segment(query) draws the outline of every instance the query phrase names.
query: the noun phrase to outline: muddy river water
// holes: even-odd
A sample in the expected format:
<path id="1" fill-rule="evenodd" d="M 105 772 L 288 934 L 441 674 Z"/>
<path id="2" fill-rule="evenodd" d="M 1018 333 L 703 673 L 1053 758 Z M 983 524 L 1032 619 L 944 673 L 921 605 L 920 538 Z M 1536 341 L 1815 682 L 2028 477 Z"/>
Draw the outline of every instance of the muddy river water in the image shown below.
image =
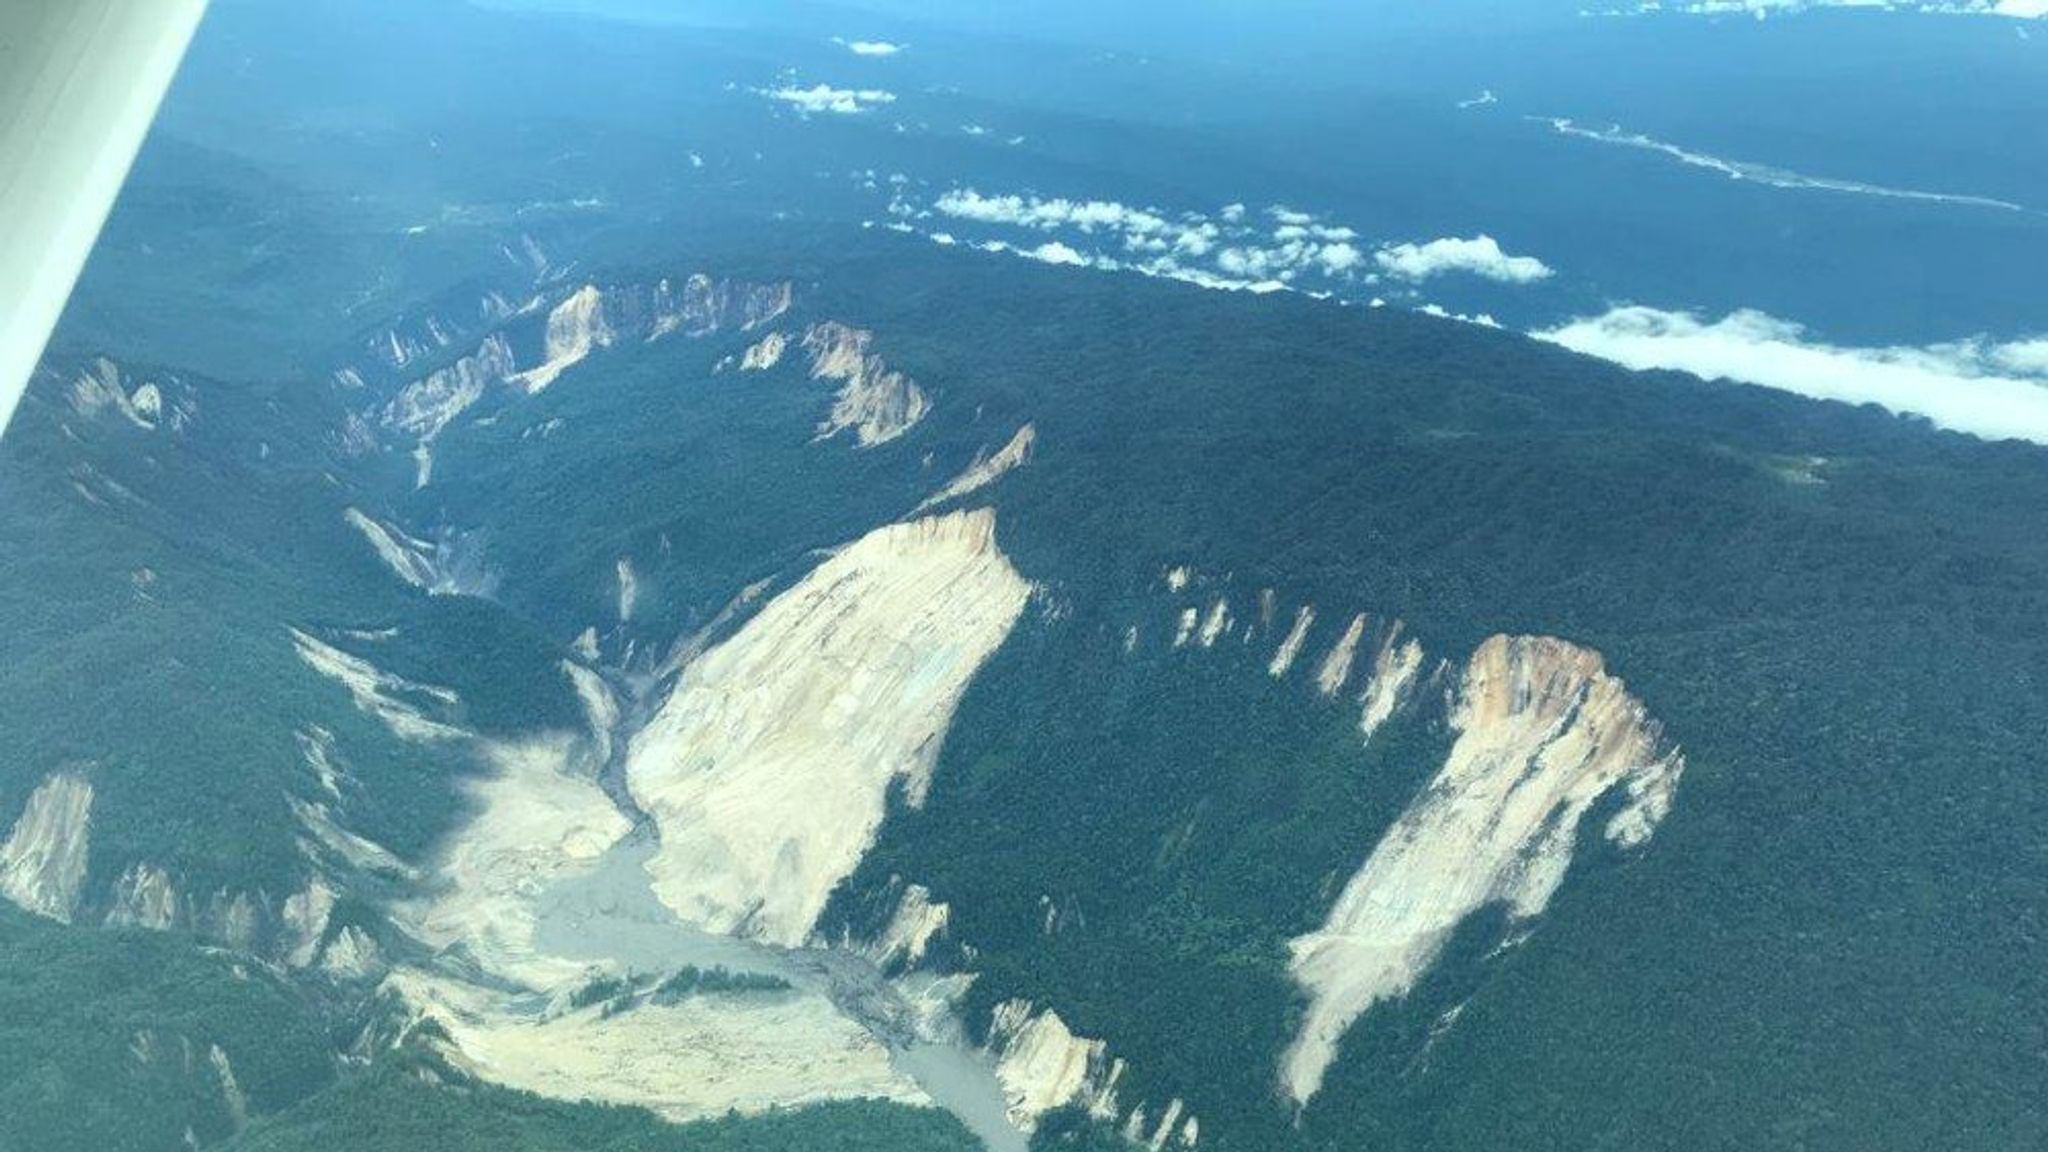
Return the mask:
<path id="1" fill-rule="evenodd" d="M 652 833 L 645 828 L 616 845 L 595 868 L 552 884 L 537 900 L 537 946 L 542 953 L 588 962 L 611 961 L 636 971 L 655 973 L 690 966 L 780 977 L 799 991 L 826 996 L 844 1014 L 886 1046 L 893 1066 L 939 1105 L 955 1115 L 994 1152 L 1025 1152 L 1028 1140 L 1007 1120 L 1005 1098 L 989 1054 L 967 1042 L 947 1007 L 943 980 L 914 974 L 890 981 L 871 959 L 848 950 L 817 948 L 786 949 L 701 931 L 680 921 L 654 896 L 644 864 L 656 848 Z"/>

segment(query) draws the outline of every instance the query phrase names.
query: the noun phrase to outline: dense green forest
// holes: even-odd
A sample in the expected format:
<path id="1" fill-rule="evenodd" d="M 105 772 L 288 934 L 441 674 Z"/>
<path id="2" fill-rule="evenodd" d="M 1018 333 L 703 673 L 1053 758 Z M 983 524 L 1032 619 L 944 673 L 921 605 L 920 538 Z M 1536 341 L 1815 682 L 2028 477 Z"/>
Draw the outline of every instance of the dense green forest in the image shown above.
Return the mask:
<path id="1" fill-rule="evenodd" d="M 97 1148 L 160 1152 L 187 1147 L 188 1138 L 212 1145 L 230 1137 L 248 1115 L 284 1108 L 334 1081 L 337 1061 L 320 1013 L 299 989 L 250 961 L 196 947 L 187 937 L 139 931 L 85 931 L 53 926 L 0 903 L 0 1118 L 0 1148 L 12 1152 Z"/>
<path id="2" fill-rule="evenodd" d="M 204 683 L 263 684 L 242 738 L 215 704 L 164 713 L 141 681 L 108 673 L 162 775 L 99 746 L 105 841 L 219 882 L 296 869 L 285 836 L 265 855 L 228 848 L 279 823 L 265 807 L 229 820 L 194 795 L 271 805 L 218 769 L 264 747 L 252 779 L 292 762 L 285 716 L 328 716 L 358 748 L 384 749 L 338 691 L 301 674 L 271 619 L 338 628 L 403 625 L 389 668 L 462 691 L 472 722 L 515 729 L 563 722 L 574 706 L 549 669 L 576 626 L 605 610 L 615 558 L 633 556 L 649 591 L 648 639 L 700 625 L 745 584 L 802 570 L 808 553 L 892 517 L 1027 419 L 1039 427 L 1039 456 L 993 491 L 1002 546 L 1054 609 L 1029 618 L 968 694 L 923 810 L 899 806 L 827 922 L 868 928 L 897 877 L 912 877 L 954 907 L 953 939 L 973 950 L 969 1023 L 1012 996 L 1047 1004 L 1130 1062 L 1129 1100 L 1187 1099 L 1210 1147 L 1484 1147 L 1616 1142 L 1653 1147 L 1917 1147 L 1942 1132 L 1981 1146 L 2024 1146 L 2044 1124 L 2024 1057 L 2042 1025 L 2039 967 L 2012 964 L 2039 934 L 2042 698 L 2048 631 L 2035 607 L 2048 572 L 2048 470 L 2036 449 L 1974 441 L 1875 412 L 1614 369 L 1478 328 L 1291 299 L 1257 299 L 938 256 L 880 236 L 833 249 L 796 231 L 794 248 L 746 255 L 747 272 L 779 263 L 803 286 L 793 325 L 831 316 L 874 327 L 880 352 L 934 395 L 933 416 L 905 441 L 863 455 L 808 443 L 830 391 L 793 363 L 754 377 L 713 374 L 739 336 L 614 352 L 537 401 L 449 435 L 443 481 L 407 502 L 413 520 L 481 530 L 506 573 L 502 606 L 408 595 L 338 528 L 342 496 L 256 507 L 191 528 L 93 528 L 43 497 L 9 504 L 23 586 L 89 586 L 58 571 L 130 572 L 150 558 L 208 614 L 154 624 L 136 645 L 212 627 L 253 654 Z M 1255 658 L 1161 654 L 1172 611 L 1158 575 L 1183 563 L 1202 573 L 1204 592 L 1404 619 L 1433 655 L 1456 661 L 1494 631 L 1555 634 L 1598 649 L 1686 750 L 1691 766 L 1672 820 L 1643 853 L 1589 851 L 1533 936 L 1500 952 L 1501 923 L 1470 923 L 1424 986 L 1355 1026 L 1324 1093 L 1297 1119 L 1275 1100 L 1272 1068 L 1299 1012 L 1283 942 L 1319 921 L 1341 880 L 1440 760 L 1448 734 L 1426 709 L 1362 748 L 1351 712 L 1267 676 Z M 351 816 L 403 851 L 418 852 L 451 820 L 460 767 L 359 753 Z M 16 492 L 53 484 L 32 415 L 8 453 Z M 148 725 L 182 713 L 213 717 L 188 731 L 223 747 L 187 752 Z M 159 611 L 115 579 L 74 613 Z M 107 551 L 171 531 L 175 547 L 107 562 Z M 53 730 L 24 744 L 45 768 L 68 755 Z M 307 522 L 328 527 L 279 553 L 257 545 Z M 346 1115 L 357 1092 L 398 1090 L 369 1080 L 322 1103 Z M 58 665 L 24 663 L 44 688 L 69 682 Z M 190 499 L 233 510 L 248 496 L 194 491 Z M 558 418 L 565 431 L 533 444 L 521 432 Z M 397 500 L 380 471 L 361 494 Z M 1129 625 L 1151 642 L 1123 652 Z"/>
<path id="3" fill-rule="evenodd" d="M 1499 333 L 1286 300 L 1245 302 L 1103 279 L 1084 284 L 1003 268 L 1015 309 L 996 319 L 907 293 L 886 327 L 951 332 L 950 347 L 975 350 L 975 398 L 1023 406 L 1039 424 L 1041 455 L 996 497 L 1005 549 L 1072 614 L 1017 635 L 970 692 L 924 811 L 899 810 L 852 891 L 913 875 L 956 908 L 956 931 L 976 948 L 978 1004 L 1016 996 L 1059 1005 L 1067 1021 L 1133 1061 L 1135 1092 L 1188 1097 L 1214 1146 L 1553 1147 L 1611 1140 L 1638 1147 L 1916 1147 L 1944 1132 L 2002 1148 L 2040 1140 L 2048 1121 L 2013 1061 L 2040 1031 L 2041 971 L 2008 965 L 2040 933 L 2040 829 L 2048 824 L 2034 753 L 2047 731 L 2048 627 L 2036 609 L 2048 576 L 2048 460 L 2030 446 L 1985 444 L 1880 413 L 1673 377 L 1633 377 Z M 1155 582 L 1174 564 L 1192 564 L 1243 606 L 1269 586 L 1290 602 L 1400 616 L 1435 655 L 1457 660 L 1493 631 L 1556 634 L 1599 649 L 1687 751 L 1690 768 L 1671 822 L 1640 856 L 1589 851 L 1532 938 L 1497 956 L 1483 926 L 1407 1002 L 1379 1009 L 1353 1029 L 1327 1089 L 1293 1126 L 1273 1099 L 1272 1070 L 1294 1009 L 1281 943 L 1321 918 L 1333 889 L 1441 755 L 1442 729 L 1415 723 L 1360 751 L 1350 713 L 1284 697 L 1253 661 L 1121 653 L 1126 624 L 1160 644 L 1171 610 Z M 1427 1023 L 1461 1003 L 1457 1026 L 1426 1046 Z M 1041 895 L 1062 908 L 1056 936 L 1039 930 Z M 891 274 L 879 261 L 854 280 L 872 288 Z"/>
<path id="4" fill-rule="evenodd" d="M 954 907 L 953 940 L 973 950 L 969 1023 L 1012 996 L 1046 1003 L 1130 1062 L 1129 1100 L 1187 1099 L 1211 1147 L 1460 1147 L 1573 1145 L 1578 1135 L 1651 1147 L 1870 1147 L 1874 1131 L 1910 1148 L 1943 1131 L 1989 1146 L 2023 1146 L 2044 1124 L 2020 1054 L 2041 1026 L 2039 970 L 2007 962 L 2039 934 L 2040 743 L 2048 642 L 2036 605 L 2048 571 L 2048 471 L 2036 450 L 1937 433 L 1909 420 L 1743 388 L 1627 374 L 1508 336 L 1424 318 L 940 258 L 879 237 L 828 252 L 822 241 L 745 257 L 748 272 L 780 263 L 804 286 L 792 324 L 846 317 L 882 332 L 879 351 L 933 393 L 935 412 L 912 438 L 867 454 L 807 442 L 829 392 L 794 363 L 758 377 L 713 374 L 740 337 L 614 353 L 538 401 L 449 435 L 444 480 L 409 502 L 413 519 L 482 530 L 506 572 L 503 607 L 396 595 L 353 540 L 323 546 L 350 557 L 315 624 L 402 624 L 419 645 L 382 654 L 404 675 L 460 687 L 478 724 L 558 723 L 572 706 L 561 689 L 500 672 L 549 668 L 560 640 L 606 608 L 614 559 L 634 556 L 648 591 L 644 636 L 677 635 L 712 617 L 740 586 L 802 570 L 807 552 L 885 520 L 1028 419 L 1040 429 L 1039 457 L 992 492 L 1003 546 L 1055 610 L 1028 620 L 968 694 L 924 809 L 899 806 L 827 921 L 869 928 L 897 877 L 912 877 Z M 1503 952 L 1498 921 L 1471 923 L 1422 987 L 1355 1026 L 1325 1091 L 1297 1120 L 1274 1099 L 1273 1066 L 1299 1012 L 1283 943 L 1320 920 L 1337 885 L 1440 760 L 1448 734 L 1426 709 L 1362 748 L 1352 715 L 1236 656 L 1177 657 L 1159 651 L 1174 612 L 1157 579 L 1181 563 L 1242 605 L 1270 586 L 1285 604 L 1403 619 L 1435 656 L 1457 661 L 1493 631 L 1555 634 L 1598 649 L 1686 750 L 1691 766 L 1672 819 L 1644 853 L 1588 850 L 1535 934 Z M 414 851 L 451 817 L 449 768 L 394 786 L 403 760 L 369 757 L 355 816 Z M 269 667 L 233 676 L 272 685 L 262 714 L 288 713 L 289 650 L 267 636 Z M 108 806 L 108 841 L 121 843 L 123 813 L 211 815 L 154 799 Z M 168 842 L 203 846 L 204 834 L 161 824 Z M 534 444 L 521 432 L 558 418 L 565 431 Z M 1120 641 L 1132 624 L 1151 642 L 1126 655 Z M 1059 931 L 1043 933 L 1043 899 L 1060 909 Z"/>
<path id="5" fill-rule="evenodd" d="M 258 1123 L 226 1147 L 234 1152 L 414 1152 L 422 1147 L 458 1152 L 795 1152 L 971 1152 L 979 1144 L 945 1112 L 866 1102 L 838 1103 L 747 1118 L 733 1117 L 673 1126 L 641 1110 L 546 1100 L 532 1095 L 474 1083 L 450 1084 L 434 1064 L 394 1057 L 291 1110 Z"/>

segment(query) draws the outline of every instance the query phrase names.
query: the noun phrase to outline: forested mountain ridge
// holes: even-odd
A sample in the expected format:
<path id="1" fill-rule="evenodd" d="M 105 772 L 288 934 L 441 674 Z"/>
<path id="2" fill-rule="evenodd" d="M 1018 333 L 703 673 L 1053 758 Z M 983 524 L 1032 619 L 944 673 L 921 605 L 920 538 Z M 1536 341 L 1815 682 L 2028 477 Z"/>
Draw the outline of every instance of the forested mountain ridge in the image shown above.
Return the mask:
<path id="1" fill-rule="evenodd" d="M 561 282 L 526 317 L 534 343 L 481 331 L 380 384 L 324 382 L 324 406 L 291 415 L 318 515 L 263 513 L 261 494 L 299 484 L 242 432 L 266 552 L 344 575 L 318 611 L 266 599 L 266 622 L 222 625 L 278 647 L 299 689 L 248 694 L 245 712 L 291 741 L 277 827 L 306 846 L 241 882 L 261 914 L 210 911 L 205 887 L 172 884 L 159 924 L 319 972 L 316 997 L 341 1005 L 365 994 L 438 1030 L 430 1047 L 481 1079 L 690 1113 L 690 1086 L 584 1087 L 521 1066 L 489 1004 L 445 981 L 477 962 L 559 997 L 586 978 L 549 937 L 550 910 L 491 877 L 561 835 L 502 815 L 568 787 L 601 839 L 563 842 L 543 876 L 576 876 L 636 824 L 658 839 L 646 867 L 681 921 L 737 936 L 874 955 L 895 988 L 954 1002 L 969 1045 L 988 1044 L 1013 1121 L 1079 1108 L 1139 1139 L 1240 1147 L 1537 1137 L 1545 1120 L 1481 1085 L 1533 1078 L 1613 1133 L 1742 1131 L 1734 1101 L 1790 1075 L 1843 1110 L 1838 1132 L 1895 1121 L 1821 1054 L 1910 1048 L 1901 1029 L 2014 1029 L 1930 990 L 1844 1017 L 1840 1005 L 1940 964 L 2010 983 L 1989 957 L 2024 928 L 2024 820 L 1985 822 L 1971 804 L 2031 804 L 2023 751 L 2043 649 L 2028 611 L 2042 555 L 2014 518 L 2048 482 L 2037 451 L 1936 433 L 1887 415 L 1619 371 L 1457 322 L 949 261 L 881 237 L 793 279 L 786 300 L 690 340 L 584 339 L 553 320 L 598 289 Z M 909 677 L 971 675 L 928 703 L 886 685 L 842 720 L 714 748 L 685 735 L 696 770 L 833 816 L 786 825 L 772 802 L 730 828 L 674 797 L 660 726 L 689 730 L 720 666 L 747 667 L 727 733 L 847 706 L 770 687 L 821 655 L 837 677 L 862 675 L 893 644 Z M 53 772 L 94 781 L 88 872 L 76 918 L 133 921 L 143 811 L 248 835 L 231 813 L 122 797 L 129 758 L 102 755 L 78 770 L 54 754 L 10 787 L 15 813 Z M 986 534 L 957 563 L 914 548 L 901 578 L 955 649 L 947 605 L 985 555 L 1014 570 L 1016 595 L 984 655 L 934 658 L 884 593 L 888 534 L 964 516 Z M 691 837 L 771 830 L 799 857 L 856 836 L 799 919 L 708 916 L 686 889 L 776 908 L 782 875 L 660 863 Z M 142 454 L 157 474 L 79 471 L 13 507 L 84 519 L 74 538 L 111 541 L 177 490 L 176 446 Z M 524 349 L 434 436 L 436 466 L 422 486 L 397 399 L 496 338 Z M 34 410 L 76 454 L 100 436 L 155 436 L 134 398 L 80 407 L 77 385 L 106 369 L 47 375 Z M 830 434 L 848 391 L 888 376 L 922 395 L 918 419 L 884 440 Z M 2026 1111 L 1989 1108 L 1960 1048 L 1955 1081 L 1920 1103 L 1969 1110 L 1988 1131 L 2024 1131 Z M 1729 1079 L 1678 1112 L 1642 1078 L 1678 1052 Z M 1868 872 L 1940 875 L 1970 859 L 1969 899 L 1905 904 Z M 1402 855 L 1502 802 L 1523 805 L 1524 832 Z M 238 385 L 191 383 L 185 433 L 245 423 Z M 1799 990 L 1810 963 L 1885 975 L 1822 1000 Z M 421 579 L 455 539 L 472 542 L 479 587 Z M 387 804 L 436 821 L 406 841 L 373 815 Z M 421 776 L 365 775 L 386 747 L 423 760 Z M 999 290 L 1027 321 L 996 326 L 971 301 Z M 847 365 L 823 338 L 845 316 L 865 335 Z M 618 1033 L 588 1008 L 560 1018 L 593 1044 Z M 873 1064 L 852 1091 L 921 1098 Z M 1387 899 L 1443 882 L 1422 921 Z M 1875 916 L 1921 927 L 1880 935 L 1829 929 Z M 1931 740 L 1958 750 L 1946 772 L 1913 771 Z M 802 613 L 832 612 L 838 639 L 807 638 Z M 1852 1081 L 1910 1076 L 1873 1054 Z M 316 779 L 321 761 L 347 764 L 339 799 Z M 879 776 L 812 775 L 834 754 Z M 750 994 L 825 1006 L 845 991 L 825 991 Z M 781 454 L 789 465 L 754 473 L 733 452 Z M 578 352 L 540 389 L 521 373 Z M 945 275 L 943 298 L 892 288 Z M 1556 780 L 1556 799 L 1526 808 L 1535 779 Z M 550 730 L 548 766 L 516 756 Z M 786 745 L 796 777 L 760 776 Z M 660 282 L 629 270 L 588 284 Z M 1350 938 L 1390 953 L 1328 952 Z M 167 878 L 207 874 L 176 856 Z M 1936 691 L 1973 706 L 1929 710 Z"/>

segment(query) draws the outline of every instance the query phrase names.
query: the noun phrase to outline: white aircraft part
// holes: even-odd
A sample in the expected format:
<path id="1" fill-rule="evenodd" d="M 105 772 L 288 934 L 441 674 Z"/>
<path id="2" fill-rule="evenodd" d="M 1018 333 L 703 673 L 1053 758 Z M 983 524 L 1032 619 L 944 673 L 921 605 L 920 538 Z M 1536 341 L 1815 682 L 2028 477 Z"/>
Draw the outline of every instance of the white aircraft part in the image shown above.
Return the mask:
<path id="1" fill-rule="evenodd" d="M 0 231 L 0 429 L 9 420 L 118 194 L 205 9 L 205 0 L 9 0 L 0 6 L 0 219 L 7 223 Z"/>

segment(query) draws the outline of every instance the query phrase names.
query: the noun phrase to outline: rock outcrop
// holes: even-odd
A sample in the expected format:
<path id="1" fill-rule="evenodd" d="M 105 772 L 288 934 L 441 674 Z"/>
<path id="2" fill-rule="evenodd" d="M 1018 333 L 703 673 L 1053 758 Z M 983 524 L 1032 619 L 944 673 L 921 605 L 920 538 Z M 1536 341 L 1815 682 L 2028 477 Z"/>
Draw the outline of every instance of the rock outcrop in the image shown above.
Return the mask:
<path id="1" fill-rule="evenodd" d="M 920 512 L 983 489 L 1030 461 L 1035 450 L 1037 437 L 1035 426 L 1027 422 L 1004 447 L 992 454 L 980 453 L 971 465 L 939 491 L 921 503 L 918 508 Z"/>
<path id="2" fill-rule="evenodd" d="M 108 926 L 144 928 L 161 931 L 170 930 L 186 920 L 185 901 L 170 877 L 162 868 L 149 864 L 138 863 L 130 866 L 116 882 L 105 921 Z"/>
<path id="3" fill-rule="evenodd" d="M 1640 704 L 1592 651 L 1553 638 L 1495 636 L 1466 664 L 1450 719 L 1457 738 L 1443 767 L 1373 849 L 1319 930 L 1293 940 L 1291 971 L 1311 1000 L 1299 1033 L 1284 1057 L 1280 1082 L 1292 1099 L 1304 1103 L 1315 1094 L 1345 1032 L 1373 1004 L 1405 994 L 1430 966 L 1460 922 L 1483 907 L 1501 903 L 1520 921 L 1539 916 L 1566 875 L 1582 819 L 1597 800 L 1619 787 L 1625 807 L 1606 824 L 1605 836 L 1624 847 L 1642 844 L 1667 810 L 1684 762 Z"/>
<path id="4" fill-rule="evenodd" d="M 513 381 L 530 392 L 541 392 L 596 350 L 632 341 L 656 341 L 675 334 L 698 338 L 719 331 L 750 331 L 781 316 L 790 306 L 793 292 L 788 284 L 763 285 L 720 280 L 698 273 L 679 284 L 665 278 L 652 286 L 632 285 L 604 288 L 588 283 L 557 304 L 548 315 L 541 363 L 518 374 Z"/>
<path id="5" fill-rule="evenodd" d="M 661 848 L 649 865 L 658 897 L 683 920 L 709 930 L 793 946 L 807 941 L 832 889 L 856 866 L 877 833 L 892 789 L 900 788 L 911 804 L 921 803 L 954 709 L 975 673 L 1007 636 L 1024 609 L 1030 588 L 996 546 L 994 512 L 984 509 L 884 527 L 826 560 L 799 584 L 771 601 L 738 634 L 690 664 L 653 721 L 631 741 L 627 778 L 633 797 L 661 828 Z"/>
<path id="6" fill-rule="evenodd" d="M 854 433 L 858 446 L 869 448 L 895 440 L 919 424 L 931 407 L 925 392 L 907 376 L 888 367 L 882 358 L 870 352 L 873 333 L 836 322 L 822 322 L 809 328 L 802 345 L 810 359 L 813 378 L 841 381 L 842 386 L 827 417 L 818 427 L 817 438 L 824 441 L 848 430 Z"/>
<path id="7" fill-rule="evenodd" d="M 1034 1133 L 1044 1115 L 1062 1108 L 1080 1108 L 1097 1121 L 1114 1126 L 1133 1143 L 1160 1152 L 1174 1142 L 1193 1148 L 1199 1127 L 1180 1099 L 1170 1099 L 1153 1121 L 1145 1102 L 1126 1109 L 1119 1097 L 1127 1064 L 1112 1055 L 1106 1042 L 1076 1035 L 1058 1013 L 1023 1000 L 1009 1000 L 993 1008 L 986 1046 L 996 1062 L 997 1079 L 1004 1092 L 1007 1120 L 1022 1133 Z"/>
<path id="8" fill-rule="evenodd" d="M 863 951 L 881 967 L 887 969 L 900 964 L 906 967 L 914 967 L 923 962 L 933 941 L 944 935 L 949 926 L 951 911 L 947 904 L 933 901 L 929 889 L 912 883 L 905 888 L 893 914 L 878 937 L 867 944 Z"/>
<path id="9" fill-rule="evenodd" d="M 542 392 L 597 351 L 632 342 L 649 342 L 676 334 L 695 338 L 721 331 L 750 331 L 781 316 L 790 306 L 793 292 L 788 284 L 749 284 L 695 274 L 680 282 L 664 279 L 653 284 L 584 285 L 553 303 L 542 323 L 538 353 L 513 337 L 531 314 L 547 306 L 547 297 L 538 297 L 519 310 L 497 295 L 487 296 L 480 310 L 481 325 L 449 325 L 432 316 L 372 340 L 369 366 L 337 369 L 333 378 L 345 389 L 365 388 L 365 370 L 381 378 L 431 363 L 453 344 L 456 333 L 487 332 L 473 352 L 406 384 L 390 402 L 368 414 L 387 428 L 413 440 L 417 488 L 427 487 L 433 474 L 433 443 L 451 424 L 503 385 L 532 393 Z"/>
<path id="10" fill-rule="evenodd" d="M 432 477 L 432 443 L 456 419 L 483 398 L 489 389 L 512 376 L 517 365 L 509 342 L 502 333 L 495 333 L 484 341 L 474 353 L 405 387 L 386 407 L 382 418 L 385 425 L 415 438 L 416 488 L 425 488 Z"/>
<path id="11" fill-rule="evenodd" d="M 28 912 L 69 924 L 78 909 L 87 876 L 93 786 L 84 776 L 69 772 L 59 772 L 46 778 L 29 797 L 6 842 L 0 845 L 0 893 Z"/>
<path id="12" fill-rule="evenodd" d="M 1126 1066 L 1110 1057 L 1105 1042 L 1075 1036 L 1055 1010 L 1038 1011 L 1029 1001 L 1010 1000 L 994 1008 L 987 1047 L 997 1060 L 997 1076 L 1005 1092 L 1007 1115 L 1013 1126 L 1026 1133 L 1035 1131 L 1039 1118 L 1058 1108 L 1079 1106 L 1098 1120 L 1113 1121 L 1121 1115 L 1116 1092 Z"/>
<path id="13" fill-rule="evenodd" d="M 1366 615 L 1361 614 L 1354 617 L 1335 645 L 1324 658 L 1317 672 L 1316 684 L 1324 696 L 1336 696 L 1350 679 L 1357 649 L 1365 633 L 1368 622 Z"/>
<path id="14" fill-rule="evenodd" d="M 786 351 L 789 339 L 781 332 L 772 332 L 745 350 L 740 363 L 740 371 L 765 371 L 777 367 Z"/>
<path id="15" fill-rule="evenodd" d="M 1269 674 L 1277 679 L 1287 676 L 1300 653 L 1315 619 L 1315 612 L 1313 606 L 1303 605 L 1298 609 L 1291 628 L 1275 652 L 1268 666 Z"/>
<path id="16" fill-rule="evenodd" d="M 1420 644 L 1412 640 L 1402 641 L 1398 622 L 1380 646 L 1362 701 L 1363 707 L 1360 723 L 1361 732 L 1369 740 L 1408 702 L 1423 667 L 1425 656 Z"/>
<path id="17" fill-rule="evenodd" d="M 610 346 L 618 337 L 605 317 L 604 294 L 594 285 L 587 285 L 572 294 L 553 309 L 547 319 L 542 363 L 517 375 L 514 381 L 529 392 L 542 392 L 569 369 L 580 363 L 594 350 Z"/>
<path id="18" fill-rule="evenodd" d="M 429 712 L 443 712 L 460 702 L 456 694 L 445 688 L 417 683 L 377 668 L 374 664 L 294 628 L 289 631 L 299 657 L 308 666 L 346 689 L 359 709 L 381 720 L 398 738 L 421 742 L 463 740 L 468 734 Z"/>
<path id="19" fill-rule="evenodd" d="M 89 420 L 112 412 L 136 427 L 152 431 L 166 427 L 174 431 L 183 430 L 192 418 L 193 408 L 189 401 L 171 402 L 164 394 L 164 385 L 150 381 L 135 382 L 111 359 L 101 357 L 94 360 L 74 378 L 68 392 L 68 399 L 74 413 Z"/>

